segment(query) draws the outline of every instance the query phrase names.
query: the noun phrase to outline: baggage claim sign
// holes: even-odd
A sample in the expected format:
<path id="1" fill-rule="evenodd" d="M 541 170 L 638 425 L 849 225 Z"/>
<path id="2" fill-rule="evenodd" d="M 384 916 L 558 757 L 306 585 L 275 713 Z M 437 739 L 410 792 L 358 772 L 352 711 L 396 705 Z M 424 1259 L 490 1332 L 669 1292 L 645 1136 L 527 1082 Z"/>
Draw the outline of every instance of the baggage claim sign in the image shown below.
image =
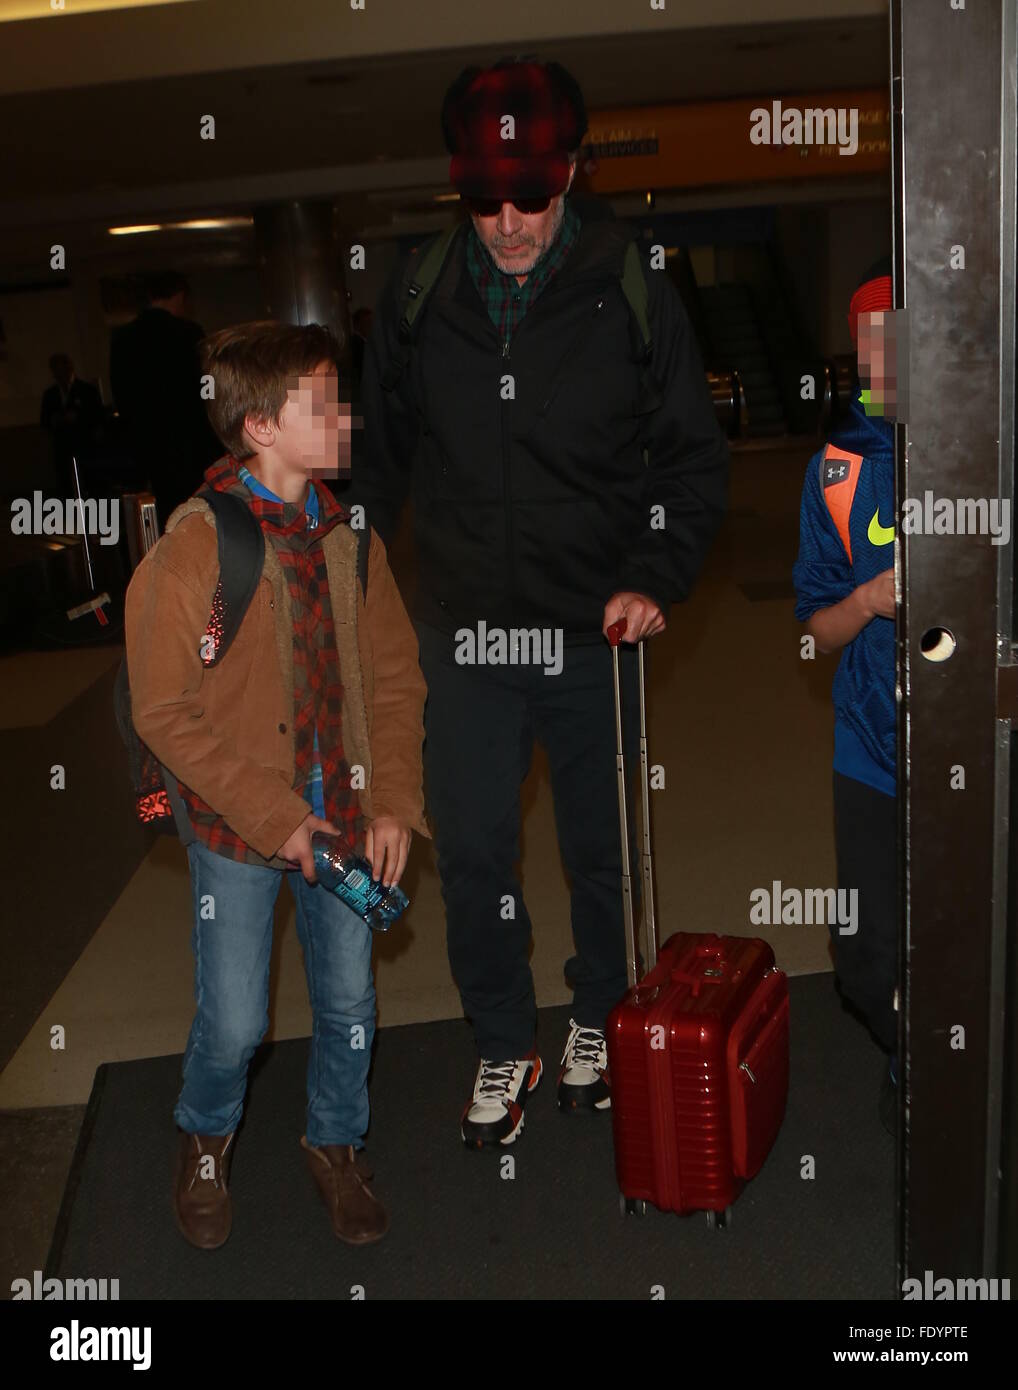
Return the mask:
<path id="1" fill-rule="evenodd" d="M 577 183 L 595 193 L 656 190 L 884 173 L 890 168 L 890 111 L 887 91 L 878 88 L 805 93 L 776 98 L 757 98 L 641 108 L 615 108 L 591 113 L 588 134 L 580 155 Z"/>

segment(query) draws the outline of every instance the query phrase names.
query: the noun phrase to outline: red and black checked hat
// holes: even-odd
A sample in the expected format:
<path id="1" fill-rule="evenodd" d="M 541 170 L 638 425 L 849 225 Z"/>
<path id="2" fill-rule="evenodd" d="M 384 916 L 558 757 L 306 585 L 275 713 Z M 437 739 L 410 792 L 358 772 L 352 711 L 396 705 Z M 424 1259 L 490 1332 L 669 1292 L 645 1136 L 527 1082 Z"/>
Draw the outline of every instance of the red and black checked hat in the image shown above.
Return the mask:
<path id="1" fill-rule="evenodd" d="M 588 121 L 579 85 L 560 64 L 505 59 L 491 68 L 467 67 L 448 90 L 442 109 L 443 134 L 451 155 L 450 182 L 465 197 L 492 198 L 540 198 L 561 193 L 568 185 L 569 165 L 567 154 L 579 148 Z M 504 116 L 513 116 L 513 138 L 503 138 Z"/>

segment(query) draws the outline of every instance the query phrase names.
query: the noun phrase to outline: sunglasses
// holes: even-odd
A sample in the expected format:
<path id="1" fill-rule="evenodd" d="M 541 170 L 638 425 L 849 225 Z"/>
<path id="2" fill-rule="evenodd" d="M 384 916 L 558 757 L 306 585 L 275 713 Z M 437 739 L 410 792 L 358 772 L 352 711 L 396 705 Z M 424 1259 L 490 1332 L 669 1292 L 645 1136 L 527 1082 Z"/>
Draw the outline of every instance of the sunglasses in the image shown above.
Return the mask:
<path id="1" fill-rule="evenodd" d="M 511 202 L 513 207 L 522 214 L 538 214 L 547 210 L 551 201 L 551 196 L 524 199 L 505 199 L 468 197 L 463 199 L 471 213 L 481 217 L 490 217 L 497 216 L 505 202 Z"/>

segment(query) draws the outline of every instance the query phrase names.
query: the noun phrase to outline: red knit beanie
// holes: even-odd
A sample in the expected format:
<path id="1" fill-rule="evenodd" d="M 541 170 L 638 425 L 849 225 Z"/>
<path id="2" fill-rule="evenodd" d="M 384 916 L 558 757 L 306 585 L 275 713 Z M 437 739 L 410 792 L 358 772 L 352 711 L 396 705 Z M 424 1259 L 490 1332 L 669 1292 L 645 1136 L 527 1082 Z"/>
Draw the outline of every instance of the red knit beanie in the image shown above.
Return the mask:
<path id="1" fill-rule="evenodd" d="M 853 344 L 857 344 L 859 314 L 875 311 L 893 311 L 893 287 L 890 257 L 884 257 L 868 270 L 851 298 L 848 313 L 848 323 Z"/>

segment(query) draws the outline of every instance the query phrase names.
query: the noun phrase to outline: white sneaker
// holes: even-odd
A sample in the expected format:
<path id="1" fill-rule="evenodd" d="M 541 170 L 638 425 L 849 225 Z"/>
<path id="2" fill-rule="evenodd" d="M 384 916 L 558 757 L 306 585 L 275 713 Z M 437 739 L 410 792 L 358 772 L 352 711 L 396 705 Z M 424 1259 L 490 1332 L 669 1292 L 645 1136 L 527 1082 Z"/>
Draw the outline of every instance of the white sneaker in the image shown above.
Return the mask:
<path id="1" fill-rule="evenodd" d="M 479 1065 L 471 1100 L 464 1109 L 461 1119 L 461 1135 L 467 1147 L 478 1148 L 493 1145 L 508 1145 L 514 1142 L 524 1126 L 524 1108 L 527 1098 L 536 1088 L 544 1071 L 536 1048 L 525 1058 L 498 1063 L 483 1058 Z"/>
<path id="2" fill-rule="evenodd" d="M 605 1110 L 610 1108 L 611 1102 L 605 1033 L 601 1030 L 581 1027 L 570 1018 L 570 1031 L 562 1058 L 558 1078 L 558 1102 L 560 1110 L 567 1112 L 590 1109 Z"/>

